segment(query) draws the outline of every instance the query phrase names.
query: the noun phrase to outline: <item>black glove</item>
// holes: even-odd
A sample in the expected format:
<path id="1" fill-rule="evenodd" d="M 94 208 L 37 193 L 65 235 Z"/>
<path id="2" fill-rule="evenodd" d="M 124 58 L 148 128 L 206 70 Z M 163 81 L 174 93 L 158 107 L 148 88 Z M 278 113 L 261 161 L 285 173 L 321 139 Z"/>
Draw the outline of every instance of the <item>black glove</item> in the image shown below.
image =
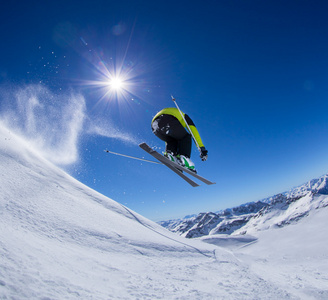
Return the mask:
<path id="1" fill-rule="evenodd" d="M 205 148 L 206 147 L 201 147 L 200 150 L 201 150 L 200 157 L 202 161 L 206 161 L 207 160 L 208 152 Z"/>

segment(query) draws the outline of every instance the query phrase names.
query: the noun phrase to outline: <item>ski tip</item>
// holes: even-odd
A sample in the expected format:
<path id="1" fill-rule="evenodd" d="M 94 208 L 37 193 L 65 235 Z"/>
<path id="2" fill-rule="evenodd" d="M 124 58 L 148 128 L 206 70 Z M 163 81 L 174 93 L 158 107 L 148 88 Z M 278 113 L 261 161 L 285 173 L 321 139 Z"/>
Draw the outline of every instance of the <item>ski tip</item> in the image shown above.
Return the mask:
<path id="1" fill-rule="evenodd" d="M 149 153 L 153 151 L 154 151 L 149 145 L 144 142 L 140 144 L 139 143 L 139 147 Z"/>

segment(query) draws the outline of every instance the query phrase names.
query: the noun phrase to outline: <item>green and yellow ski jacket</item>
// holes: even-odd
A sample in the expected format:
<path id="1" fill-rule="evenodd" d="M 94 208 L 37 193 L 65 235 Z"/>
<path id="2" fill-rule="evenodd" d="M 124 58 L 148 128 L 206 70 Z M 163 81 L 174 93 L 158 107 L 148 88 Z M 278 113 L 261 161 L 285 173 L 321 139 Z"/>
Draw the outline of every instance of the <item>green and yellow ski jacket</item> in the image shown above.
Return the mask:
<path id="1" fill-rule="evenodd" d="M 184 119 L 177 108 L 164 108 L 164 109 L 160 111 L 156 114 L 152 120 L 153 124 L 154 120 L 160 116 L 165 114 L 174 116 L 177 120 L 178 119 L 182 126 L 188 131 L 189 131 L 187 126 L 184 120 L 185 118 L 186 121 L 195 139 L 199 147 L 204 147 L 204 146 L 199 133 L 193 122 L 190 117 L 186 114 L 183 113 Z"/>

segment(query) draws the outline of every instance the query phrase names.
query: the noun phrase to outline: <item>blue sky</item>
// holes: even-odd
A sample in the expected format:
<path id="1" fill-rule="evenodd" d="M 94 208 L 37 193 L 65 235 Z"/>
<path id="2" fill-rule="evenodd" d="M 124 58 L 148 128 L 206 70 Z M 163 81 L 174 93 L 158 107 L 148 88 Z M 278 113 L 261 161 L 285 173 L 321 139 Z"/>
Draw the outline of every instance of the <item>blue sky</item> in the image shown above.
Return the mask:
<path id="1" fill-rule="evenodd" d="M 96 190 L 153 220 L 162 220 L 205 211 L 215 211 L 273 195 L 328 172 L 328 123 L 327 118 L 328 100 L 328 21 L 326 15 L 328 4 L 324 1 L 97 1 L 28 1 L 13 1 L 3 5 L 0 14 L 2 46 L 0 50 L 1 115 L 9 125 L 29 139 L 34 146 L 76 178 Z M 163 143 L 152 134 L 150 124 L 153 115 L 162 108 L 172 106 L 171 94 L 175 96 L 181 109 L 193 119 L 209 152 L 209 159 L 205 163 L 199 159 L 197 149 L 193 147 L 192 158 L 200 174 L 216 182 L 215 186 L 191 187 L 164 166 L 141 162 L 104 153 L 104 149 L 139 157 L 150 158 L 138 147 L 138 143 L 145 142 L 163 152 Z M 107 76 L 116 72 L 124 76 L 126 92 L 116 94 L 103 84 Z"/>

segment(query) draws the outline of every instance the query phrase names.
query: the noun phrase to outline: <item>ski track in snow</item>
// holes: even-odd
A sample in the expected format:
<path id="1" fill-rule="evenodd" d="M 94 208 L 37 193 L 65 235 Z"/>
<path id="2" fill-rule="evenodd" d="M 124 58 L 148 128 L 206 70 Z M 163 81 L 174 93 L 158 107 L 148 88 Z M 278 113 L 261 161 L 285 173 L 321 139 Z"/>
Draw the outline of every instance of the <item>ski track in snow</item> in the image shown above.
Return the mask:
<path id="1" fill-rule="evenodd" d="M 197 240 L 189 240 L 172 233 L 112 200 L 85 186 L 29 149 L 29 145 L 6 128 L 0 126 L 0 163 L 1 167 L 0 182 L 1 186 L 0 205 L 0 299 L 7 299 L 209 299 L 326 299 L 328 295 L 324 287 L 327 282 L 327 267 L 320 268 L 319 262 L 327 263 L 327 247 L 322 247 L 322 242 L 318 242 L 322 248 L 319 256 L 314 261 L 312 247 L 308 247 L 308 261 L 300 262 L 307 256 L 294 257 L 295 250 L 288 253 L 287 240 L 281 250 L 272 251 L 265 248 L 280 240 L 279 230 L 269 232 L 272 236 L 263 234 L 257 242 L 236 250 L 227 249 Z M 327 223 L 322 212 L 321 221 Z M 312 246 L 317 241 L 313 237 Z M 287 256 L 280 257 L 285 251 Z M 305 273 L 299 276 L 299 272 Z"/>

